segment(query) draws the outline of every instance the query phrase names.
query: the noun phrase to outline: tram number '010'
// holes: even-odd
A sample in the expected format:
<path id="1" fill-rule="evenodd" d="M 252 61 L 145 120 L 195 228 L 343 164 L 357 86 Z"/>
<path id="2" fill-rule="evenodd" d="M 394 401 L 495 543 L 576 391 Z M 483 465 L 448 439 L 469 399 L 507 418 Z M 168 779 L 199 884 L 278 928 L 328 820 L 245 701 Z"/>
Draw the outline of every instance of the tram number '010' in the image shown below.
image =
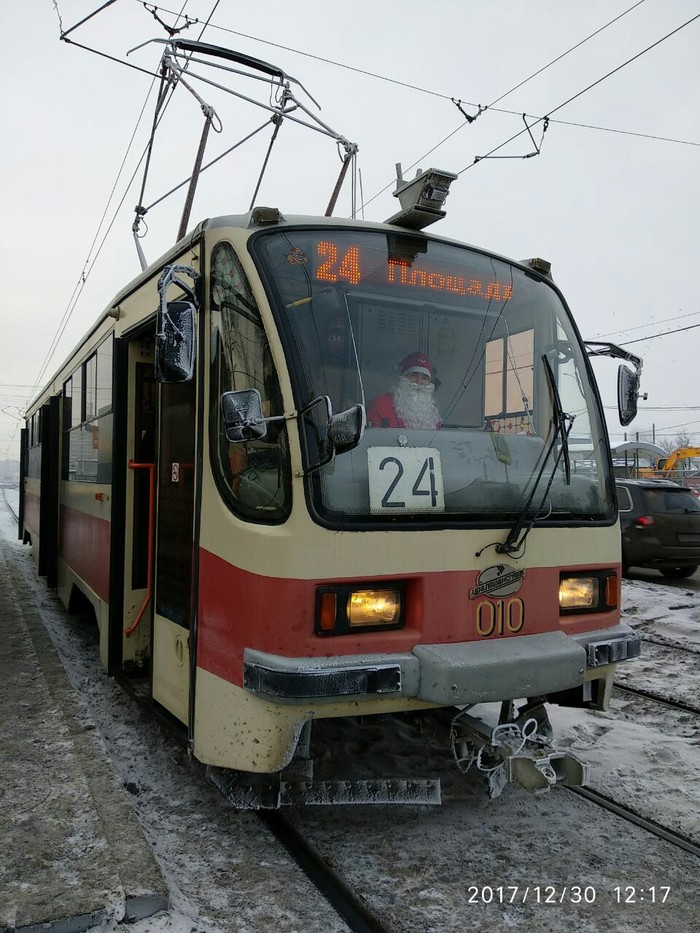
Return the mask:
<path id="1" fill-rule="evenodd" d="M 370 510 L 373 514 L 433 512 L 444 512 L 444 496 L 442 470 L 439 450 L 431 448 L 416 448 L 374 447 L 367 450 L 370 500 Z"/>
<path id="2" fill-rule="evenodd" d="M 521 631 L 524 625 L 524 602 L 519 596 L 503 599 L 484 599 L 475 606 L 475 621 L 477 634 L 482 637 L 496 637 L 515 634 Z"/>

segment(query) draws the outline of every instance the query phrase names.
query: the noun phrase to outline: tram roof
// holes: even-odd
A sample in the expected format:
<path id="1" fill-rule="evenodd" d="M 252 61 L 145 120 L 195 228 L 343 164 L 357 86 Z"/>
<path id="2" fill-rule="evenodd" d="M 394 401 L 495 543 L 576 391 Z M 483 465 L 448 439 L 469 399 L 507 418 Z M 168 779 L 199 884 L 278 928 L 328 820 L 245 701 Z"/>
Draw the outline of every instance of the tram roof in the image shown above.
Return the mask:
<path id="1" fill-rule="evenodd" d="M 34 408 L 63 371 L 78 349 L 84 345 L 116 307 L 140 286 L 158 274 L 164 266 L 176 259 L 191 246 L 208 230 L 239 228 L 251 231 L 279 228 L 290 226 L 349 228 L 381 231 L 387 233 L 403 232 L 450 244 L 480 250 L 478 246 L 422 230 L 388 223 L 333 216 L 284 214 L 276 208 L 257 207 L 246 213 L 222 215 L 202 220 L 183 237 L 135 277 L 117 293 L 102 313 L 71 351 L 49 380 L 45 382 L 28 407 L 28 411 Z M 529 260 L 519 261 L 486 249 L 489 255 L 507 262 L 527 266 Z M 268 217 L 276 212 L 278 216 L 275 220 L 263 219 L 266 213 Z M 546 277 L 552 282 L 551 276 Z"/>
<path id="2" fill-rule="evenodd" d="M 206 231 L 227 228 L 237 228 L 253 232 L 264 229 L 283 228 L 287 226 L 344 227 L 420 236 L 446 243 L 483 251 L 505 262 L 527 266 L 529 260 L 517 260 L 470 243 L 423 230 L 384 222 L 319 215 L 285 214 L 275 208 L 257 207 L 244 214 L 221 215 L 203 220 L 131 281 L 115 296 L 108 308 L 112 308 L 184 251 Z M 259 221 L 259 216 L 262 211 L 278 212 L 279 218 L 273 221 Z M 551 276 L 545 276 L 551 281 Z"/>

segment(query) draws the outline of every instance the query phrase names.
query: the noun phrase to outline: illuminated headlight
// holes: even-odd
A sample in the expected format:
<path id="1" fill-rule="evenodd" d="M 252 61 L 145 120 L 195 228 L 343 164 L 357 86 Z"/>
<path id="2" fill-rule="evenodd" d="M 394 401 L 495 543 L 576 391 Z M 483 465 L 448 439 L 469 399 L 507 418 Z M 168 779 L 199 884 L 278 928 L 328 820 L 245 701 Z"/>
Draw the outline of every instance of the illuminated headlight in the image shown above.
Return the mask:
<path id="1" fill-rule="evenodd" d="M 402 627 L 404 623 L 405 591 L 405 584 L 402 582 L 379 588 L 371 588 L 366 585 L 359 587 L 347 584 L 327 585 L 319 587 L 317 591 L 315 631 L 317 635 L 340 635 L 359 630 L 366 631 L 374 631 Z"/>
<path id="2" fill-rule="evenodd" d="M 392 625 L 399 621 L 401 606 L 401 597 L 398 590 L 388 589 L 381 590 L 358 590 L 350 593 L 347 608 L 348 623 L 352 627 L 383 625 Z"/>
<path id="3" fill-rule="evenodd" d="M 604 611 L 614 608 L 617 604 L 618 579 L 616 573 L 609 571 L 603 571 L 588 575 L 584 574 L 566 576 L 563 573 L 560 577 L 559 592 L 559 606 L 562 613 L 593 611 Z"/>
<path id="4" fill-rule="evenodd" d="M 559 594 L 559 604 L 561 609 L 575 609 L 592 608 L 596 606 L 598 599 L 599 587 L 598 580 L 594 578 L 565 578 L 560 581 Z"/>

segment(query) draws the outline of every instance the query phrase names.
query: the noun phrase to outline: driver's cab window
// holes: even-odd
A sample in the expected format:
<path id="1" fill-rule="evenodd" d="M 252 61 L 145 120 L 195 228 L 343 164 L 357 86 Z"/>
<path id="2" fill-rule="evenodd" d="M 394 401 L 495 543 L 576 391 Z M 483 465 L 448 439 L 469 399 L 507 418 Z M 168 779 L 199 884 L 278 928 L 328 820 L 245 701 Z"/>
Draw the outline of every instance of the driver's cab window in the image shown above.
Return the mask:
<path id="1" fill-rule="evenodd" d="M 224 432 L 221 397 L 225 392 L 254 388 L 260 392 L 265 418 L 283 414 L 281 394 L 266 335 L 257 304 L 245 274 L 231 244 L 219 243 L 213 251 L 211 262 L 210 297 L 211 315 L 211 453 L 219 485 L 230 506 L 244 517 L 262 521 L 281 521 L 289 512 L 289 473 L 287 437 L 284 422 L 268 422 L 265 438 L 245 443 L 229 443 Z"/>

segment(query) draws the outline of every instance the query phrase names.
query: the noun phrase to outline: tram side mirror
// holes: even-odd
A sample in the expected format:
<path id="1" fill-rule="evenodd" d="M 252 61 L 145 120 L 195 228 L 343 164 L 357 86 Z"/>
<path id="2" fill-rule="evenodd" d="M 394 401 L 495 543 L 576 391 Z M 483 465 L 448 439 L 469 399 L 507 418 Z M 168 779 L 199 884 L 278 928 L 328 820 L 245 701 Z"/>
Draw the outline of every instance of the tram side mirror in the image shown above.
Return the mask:
<path id="1" fill-rule="evenodd" d="M 264 438 L 268 432 L 263 413 L 261 396 L 259 390 L 252 388 L 248 389 L 226 392 L 221 397 L 221 402 L 225 434 L 228 441 L 234 443 L 240 443 Z"/>
<path id="2" fill-rule="evenodd" d="M 319 396 L 310 402 L 300 413 L 305 451 L 306 472 L 311 472 L 331 462 L 335 455 L 349 451 L 358 445 L 363 435 L 365 423 L 364 405 L 359 404 L 333 415 L 331 400 L 328 396 Z"/>
<path id="3" fill-rule="evenodd" d="M 640 385 L 639 375 L 623 365 L 619 365 L 617 386 L 619 419 L 621 426 L 627 426 L 633 421 L 637 414 L 638 401 Z"/>
<path id="4" fill-rule="evenodd" d="M 332 405 L 329 396 L 318 396 L 300 411 L 301 431 L 304 447 L 304 455 L 306 471 L 311 472 L 329 463 L 333 458 L 334 452 L 329 435 L 329 426 L 332 415 Z"/>
<path id="5" fill-rule="evenodd" d="M 193 378 L 195 354 L 195 308 L 193 302 L 179 300 L 168 302 L 162 302 L 158 312 L 157 319 L 155 350 L 155 377 L 157 382 L 164 383 L 188 382 Z"/>
<path id="6" fill-rule="evenodd" d="M 331 416 L 328 426 L 329 440 L 336 454 L 340 454 L 351 450 L 357 446 L 362 438 L 366 421 L 364 406 L 359 403 L 354 406 Z"/>

